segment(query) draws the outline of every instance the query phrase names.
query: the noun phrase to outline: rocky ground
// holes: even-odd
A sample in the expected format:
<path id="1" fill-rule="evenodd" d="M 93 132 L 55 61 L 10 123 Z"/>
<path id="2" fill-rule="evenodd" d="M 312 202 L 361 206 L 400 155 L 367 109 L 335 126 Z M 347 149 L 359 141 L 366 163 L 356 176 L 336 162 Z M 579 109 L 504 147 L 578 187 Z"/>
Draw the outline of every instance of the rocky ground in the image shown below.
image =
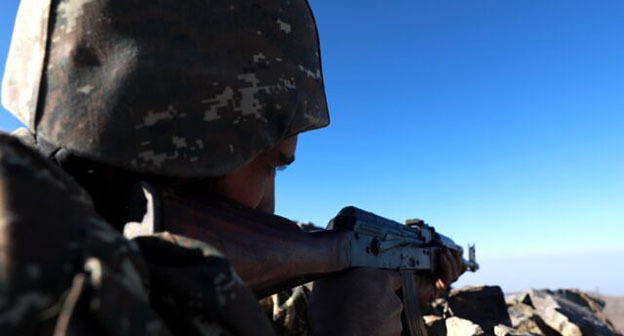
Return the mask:
<path id="1" fill-rule="evenodd" d="M 624 300 L 615 302 L 620 306 L 600 297 L 575 290 L 534 290 L 505 297 L 499 286 L 472 286 L 453 290 L 443 299 L 438 300 L 424 311 L 424 317 L 430 336 L 472 336 L 476 335 L 517 336 L 623 336 L 617 330 L 617 326 L 609 320 L 606 313 L 620 315 L 624 306 Z"/>

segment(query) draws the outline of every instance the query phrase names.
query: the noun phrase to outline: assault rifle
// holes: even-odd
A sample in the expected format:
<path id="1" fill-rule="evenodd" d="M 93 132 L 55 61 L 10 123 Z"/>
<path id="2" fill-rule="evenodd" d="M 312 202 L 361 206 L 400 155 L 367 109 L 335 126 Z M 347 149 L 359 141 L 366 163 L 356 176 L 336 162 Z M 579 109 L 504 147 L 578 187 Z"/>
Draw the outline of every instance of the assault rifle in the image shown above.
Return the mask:
<path id="1" fill-rule="evenodd" d="M 440 249 L 447 249 L 456 251 L 459 255 L 463 255 L 463 249 L 449 238 L 437 233 L 434 228 L 417 219 L 407 220 L 405 225 L 387 219 L 354 207 L 346 207 L 329 223 L 328 230 L 346 230 L 352 233 L 349 240 L 349 263 L 351 267 L 371 267 L 384 269 L 395 270 L 401 273 L 405 317 L 411 335 L 427 335 L 422 319 L 417 298 L 417 285 L 415 281 L 415 273 L 419 272 L 432 274 L 436 272 L 438 265 L 437 257 Z M 475 245 L 470 245 L 469 250 L 469 260 L 462 259 L 468 270 L 475 272 L 479 268 L 475 254 Z"/>
<path id="2" fill-rule="evenodd" d="M 442 249 L 453 250 L 462 255 L 464 249 L 448 238 L 436 232 L 434 228 L 419 220 L 408 220 L 405 225 L 354 207 L 344 208 L 329 224 L 327 230 L 308 232 L 301 229 L 293 222 L 285 218 L 244 208 L 195 195 L 185 195 L 165 189 L 158 190 L 150 184 L 143 183 L 138 186 L 134 203 L 141 222 L 126 227 L 125 234 L 130 237 L 160 231 L 167 231 L 207 242 L 218 248 L 225 254 L 241 277 L 260 298 L 299 285 L 354 267 L 367 267 L 394 270 L 401 273 L 406 321 L 412 335 L 427 335 L 419 311 L 414 273 L 433 274 L 438 270 L 438 252 Z M 475 259 L 475 247 L 469 246 L 469 259 L 462 261 L 471 272 L 480 268 Z"/>

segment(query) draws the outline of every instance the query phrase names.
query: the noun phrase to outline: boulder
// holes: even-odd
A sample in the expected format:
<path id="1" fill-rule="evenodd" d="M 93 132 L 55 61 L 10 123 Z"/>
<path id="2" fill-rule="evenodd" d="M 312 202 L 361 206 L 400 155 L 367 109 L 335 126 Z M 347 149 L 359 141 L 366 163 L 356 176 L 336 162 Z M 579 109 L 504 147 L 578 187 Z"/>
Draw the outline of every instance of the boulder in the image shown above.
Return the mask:
<path id="1" fill-rule="evenodd" d="M 428 334 L 430 336 L 446 336 L 447 334 L 446 324 L 445 319 L 439 316 L 431 315 L 424 315 L 423 319 L 427 328 Z"/>
<path id="2" fill-rule="evenodd" d="M 511 321 L 507 309 L 503 292 L 499 286 L 468 286 L 460 289 L 451 291 L 448 301 L 449 308 L 454 316 L 471 321 L 482 327 L 483 331 L 489 334 L 493 334 L 495 326 L 500 324 L 508 326 L 511 326 Z"/>
<path id="3" fill-rule="evenodd" d="M 468 320 L 457 317 L 451 317 L 445 320 L 445 324 L 447 332 L 446 336 L 472 336 L 483 335 L 484 333 L 483 329 L 478 325 Z"/>
<path id="4" fill-rule="evenodd" d="M 510 296 L 506 301 L 499 286 L 470 286 L 451 291 L 427 307 L 423 307 L 426 316 L 423 317 L 430 336 L 472 336 L 476 335 L 491 336 L 620 336 L 603 313 L 605 306 L 604 301 L 577 290 L 535 290 Z"/>
<path id="5" fill-rule="evenodd" d="M 564 298 L 573 302 L 579 305 L 587 308 L 595 312 L 601 312 L 605 309 L 605 304 L 604 300 L 599 299 L 575 289 L 559 289 L 552 292 L 556 296 Z"/>
<path id="6" fill-rule="evenodd" d="M 578 297 L 571 298 L 566 293 L 562 295 L 561 292 L 555 292 L 548 290 L 530 290 L 529 293 L 536 312 L 543 320 L 547 324 L 563 336 L 619 336 L 612 326 L 602 318 L 592 309 L 591 304 L 587 302 L 579 304 Z"/>
<path id="7" fill-rule="evenodd" d="M 529 293 L 525 292 L 522 293 L 518 294 L 517 294 L 510 297 L 506 299 L 506 303 L 508 306 L 512 306 L 520 303 L 533 307 L 532 301 L 531 301 Z"/>
<path id="8" fill-rule="evenodd" d="M 508 312 L 510 316 L 512 327 L 521 332 L 532 333 L 547 336 L 560 336 L 560 334 L 546 324 L 543 320 L 535 311 L 533 307 L 521 302 L 527 302 L 525 299 L 508 308 Z"/>

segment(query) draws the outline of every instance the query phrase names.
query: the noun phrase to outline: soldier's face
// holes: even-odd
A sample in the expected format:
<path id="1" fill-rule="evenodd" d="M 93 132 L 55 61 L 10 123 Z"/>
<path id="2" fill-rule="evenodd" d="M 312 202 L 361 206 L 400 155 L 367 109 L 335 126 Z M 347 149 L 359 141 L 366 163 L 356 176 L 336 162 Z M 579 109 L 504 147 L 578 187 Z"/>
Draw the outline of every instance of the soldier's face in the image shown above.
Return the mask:
<path id="1" fill-rule="evenodd" d="M 240 204 L 244 206 L 261 210 L 267 212 L 273 212 L 274 206 L 275 169 L 291 164 L 294 160 L 297 143 L 297 135 L 287 139 L 256 157 L 253 161 L 225 175 L 219 182 L 218 189 L 226 199 Z"/>

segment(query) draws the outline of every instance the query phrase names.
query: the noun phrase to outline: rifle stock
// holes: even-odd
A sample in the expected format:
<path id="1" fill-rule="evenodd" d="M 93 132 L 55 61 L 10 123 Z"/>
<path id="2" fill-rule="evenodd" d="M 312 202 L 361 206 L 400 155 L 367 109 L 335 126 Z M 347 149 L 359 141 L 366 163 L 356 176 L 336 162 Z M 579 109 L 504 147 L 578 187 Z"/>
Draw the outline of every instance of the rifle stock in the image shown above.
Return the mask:
<path id="1" fill-rule="evenodd" d="M 348 250 L 349 246 L 349 231 L 329 231 L 307 232 L 301 229 L 292 221 L 285 218 L 211 200 L 190 200 L 165 190 L 160 193 L 161 203 L 162 230 L 182 235 L 209 243 L 222 251 L 232 264 L 237 272 L 259 298 L 318 279 L 329 274 L 341 271 L 350 267 Z"/>

